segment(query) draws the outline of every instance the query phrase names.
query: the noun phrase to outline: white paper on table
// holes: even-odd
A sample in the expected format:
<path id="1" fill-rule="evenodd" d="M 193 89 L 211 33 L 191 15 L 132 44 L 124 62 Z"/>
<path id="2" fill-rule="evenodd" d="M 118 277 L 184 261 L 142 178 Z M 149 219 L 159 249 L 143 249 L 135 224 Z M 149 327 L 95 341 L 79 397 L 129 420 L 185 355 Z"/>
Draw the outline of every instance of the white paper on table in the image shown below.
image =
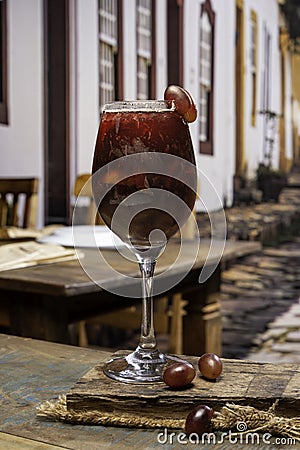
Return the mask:
<path id="1" fill-rule="evenodd" d="M 115 249 L 125 245 L 109 228 L 104 225 L 92 226 L 86 225 L 68 226 L 55 230 L 53 234 L 40 238 L 38 241 L 42 243 L 53 243 L 65 246 L 66 247 L 79 247 L 92 248 Z"/>
<path id="2" fill-rule="evenodd" d="M 34 241 L 8 244 L 0 246 L 0 271 L 13 269 L 27 267 L 39 264 L 49 264 L 55 262 L 67 261 L 77 258 L 76 253 L 73 249 L 67 249 L 59 245 L 53 244 L 49 244 L 45 245 Z"/>
<path id="3" fill-rule="evenodd" d="M 63 228 L 64 226 L 59 224 L 55 225 L 48 225 L 41 229 L 31 228 L 22 228 L 13 226 L 5 227 L 0 227 L 0 240 L 12 240 L 37 239 L 47 235 L 51 234 L 57 230 Z"/>

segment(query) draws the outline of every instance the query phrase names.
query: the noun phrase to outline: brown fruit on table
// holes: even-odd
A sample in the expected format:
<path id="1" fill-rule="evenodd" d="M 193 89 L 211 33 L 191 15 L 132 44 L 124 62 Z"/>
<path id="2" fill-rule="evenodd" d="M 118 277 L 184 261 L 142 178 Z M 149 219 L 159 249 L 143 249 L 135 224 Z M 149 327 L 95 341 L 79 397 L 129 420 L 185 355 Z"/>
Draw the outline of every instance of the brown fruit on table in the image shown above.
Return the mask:
<path id="1" fill-rule="evenodd" d="M 212 353 L 205 353 L 199 358 L 198 365 L 200 371 L 202 375 L 206 378 L 210 380 L 214 380 L 218 378 L 222 372 L 223 366 L 221 359 L 216 355 Z"/>
<path id="2" fill-rule="evenodd" d="M 196 375 L 196 371 L 192 365 L 188 363 L 175 363 L 166 368 L 163 374 L 163 381 L 169 386 L 173 388 L 183 388 L 187 386 L 192 382 Z"/>
<path id="3" fill-rule="evenodd" d="M 186 419 L 185 426 L 185 431 L 187 435 L 194 433 L 198 434 L 200 437 L 203 433 L 207 433 L 211 432 L 212 428 L 212 424 L 211 420 L 214 413 L 213 409 L 205 405 L 199 405 L 192 410 L 188 415 Z"/>

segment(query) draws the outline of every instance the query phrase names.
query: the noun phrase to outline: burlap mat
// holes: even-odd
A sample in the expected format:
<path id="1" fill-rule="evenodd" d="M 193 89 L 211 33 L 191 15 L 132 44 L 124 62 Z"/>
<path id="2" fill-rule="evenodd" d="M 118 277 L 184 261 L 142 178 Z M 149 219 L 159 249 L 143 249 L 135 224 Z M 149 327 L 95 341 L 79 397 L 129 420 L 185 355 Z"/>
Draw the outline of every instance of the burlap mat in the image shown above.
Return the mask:
<path id="1" fill-rule="evenodd" d="M 273 435 L 289 437 L 294 439 L 300 442 L 300 417 L 289 418 L 277 416 L 275 411 L 277 400 L 269 409 L 265 411 L 249 406 L 230 404 L 229 403 L 222 407 L 220 411 L 215 411 L 212 421 L 214 431 L 222 431 L 237 430 L 239 434 L 257 432 L 267 432 Z M 73 424 L 95 425 L 118 426 L 144 428 L 156 428 L 183 429 L 185 424 L 185 420 L 161 418 L 159 420 L 141 416 L 136 416 L 122 412 L 103 413 L 97 410 L 67 410 L 66 395 L 61 395 L 57 400 L 47 401 L 41 404 L 37 409 L 37 416 L 41 419 L 56 421 L 60 421 Z M 241 423 L 244 427 L 244 430 L 241 429 Z"/>

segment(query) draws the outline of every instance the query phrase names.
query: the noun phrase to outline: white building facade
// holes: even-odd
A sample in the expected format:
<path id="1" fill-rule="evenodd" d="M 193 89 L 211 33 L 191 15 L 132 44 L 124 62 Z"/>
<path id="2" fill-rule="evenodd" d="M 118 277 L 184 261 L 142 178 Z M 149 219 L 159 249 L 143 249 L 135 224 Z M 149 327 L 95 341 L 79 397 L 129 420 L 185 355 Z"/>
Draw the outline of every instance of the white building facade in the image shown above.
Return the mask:
<path id="1" fill-rule="evenodd" d="M 268 144 L 272 141 L 271 160 L 273 168 L 289 169 L 296 151 L 293 147 L 293 133 L 300 123 L 292 118 L 300 110 L 299 105 L 292 97 L 292 77 L 290 53 L 282 45 L 280 30 L 282 20 L 276 0 L 70 0 L 62 0 L 57 11 L 50 0 L 2 0 L 0 4 L 6 16 L 6 26 L 1 31 L 6 33 L 6 64 L 2 64 L 1 70 L 6 72 L 6 85 L 3 89 L 8 116 L 0 123 L 1 177 L 34 176 L 40 178 L 40 209 L 39 224 L 70 220 L 69 211 L 72 200 L 72 187 L 78 174 L 90 172 L 92 157 L 104 94 L 112 99 L 161 98 L 168 84 L 180 84 L 190 92 L 199 108 L 198 120 L 190 125 L 198 167 L 202 173 L 199 187 L 201 200 L 196 208 L 218 209 L 221 204 L 231 205 L 233 201 L 233 181 L 235 174 L 253 178 L 259 163 L 264 161 L 269 152 Z M 59 12 L 64 16 L 60 32 L 51 31 Z M 60 60 L 55 60 L 59 48 L 64 48 Z M 63 192 L 62 211 L 56 210 Z M 217 195 L 212 195 L 207 183 L 214 186 Z M 58 45 L 60 35 L 63 41 L 62 47 Z M 273 123 L 268 122 L 269 116 L 274 117 Z M 56 71 L 62 74 L 61 78 L 56 77 Z"/>

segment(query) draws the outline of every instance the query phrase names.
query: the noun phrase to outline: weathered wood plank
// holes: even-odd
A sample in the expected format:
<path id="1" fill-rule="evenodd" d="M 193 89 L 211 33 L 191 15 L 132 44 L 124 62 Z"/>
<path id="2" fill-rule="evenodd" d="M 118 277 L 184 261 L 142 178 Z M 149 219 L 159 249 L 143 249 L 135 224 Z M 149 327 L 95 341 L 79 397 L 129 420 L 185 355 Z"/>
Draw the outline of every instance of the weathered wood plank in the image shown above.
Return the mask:
<path id="1" fill-rule="evenodd" d="M 217 410 L 229 402 L 267 409 L 273 404 L 275 400 L 280 400 L 277 408 L 284 416 L 296 415 L 300 413 L 300 393 L 296 386 L 300 373 L 300 367 L 293 365 L 279 365 L 256 363 L 248 361 L 223 360 L 223 373 L 216 382 L 208 381 L 198 375 L 190 388 L 176 391 L 169 388 L 163 383 L 157 383 L 150 385 L 124 385 L 109 379 L 103 373 L 101 364 L 92 369 L 79 380 L 67 395 L 67 409 L 94 409 L 104 412 L 118 411 L 155 418 L 166 417 L 177 419 L 184 419 L 189 411 L 196 405 L 202 403 L 207 404 Z M 196 367 L 198 358 L 193 357 L 184 357 Z M 290 409 L 291 401 L 293 402 L 293 410 Z"/>
<path id="2" fill-rule="evenodd" d="M 300 374 L 299 372 L 295 372 L 288 382 L 285 388 L 284 392 L 284 396 L 287 398 L 291 398 L 291 399 L 300 397 Z"/>
<path id="3" fill-rule="evenodd" d="M 34 440 L 15 436 L 5 433 L 0 432 L 0 448 L 7 450 L 60 450 L 66 447 L 64 447 L 48 444 Z"/>
<path id="4" fill-rule="evenodd" d="M 178 443 L 176 434 L 170 434 L 164 446 L 158 442 L 158 430 L 143 430 L 114 427 L 71 425 L 63 423 L 38 420 L 36 416 L 36 407 L 45 400 L 56 399 L 59 395 L 69 392 L 78 380 L 93 367 L 108 358 L 109 354 L 105 352 L 86 349 L 30 339 L 4 335 L 0 335 L 0 432 L 23 438 L 40 441 L 54 446 L 77 450 L 98 450 L 103 448 L 124 449 L 159 449 L 182 448 L 182 444 Z M 242 361 L 232 361 L 231 367 L 232 379 L 232 386 L 238 380 L 240 371 L 247 374 L 251 380 L 259 365 L 246 363 Z M 293 391 L 297 386 L 299 378 L 299 371 L 296 365 L 295 375 L 287 386 L 285 395 L 293 397 Z M 231 442 L 224 442 L 214 445 L 215 450 L 228 450 L 233 448 Z M 270 450 L 270 445 L 260 441 L 259 450 Z M 236 450 L 246 449 L 244 443 L 237 442 L 233 445 Z M 202 450 L 207 449 L 211 445 L 200 444 L 196 447 Z M 195 444 L 188 444 L 183 447 L 191 450 L 195 448 Z M 284 366 L 273 366 L 274 374 Z M 129 385 L 122 384 L 124 392 L 128 390 Z M 298 448 L 294 445 L 289 446 L 284 445 L 284 448 Z M 1 446 L 0 440 L 0 448 L 9 449 L 9 446 Z M 223 375 L 227 377 L 225 364 Z M 223 379 L 218 383 L 211 383 L 221 386 Z M 291 412 L 296 415 L 296 410 L 292 407 Z M 246 446 L 253 449 L 257 446 Z M 288 370 L 295 367 L 287 366 Z M 27 448 L 20 446 L 16 448 Z"/>
<path id="5" fill-rule="evenodd" d="M 64 262 L 8 271 L 0 273 L 0 289 L 56 295 L 75 296 L 82 294 L 101 291 L 101 288 L 92 280 L 98 280 L 103 289 L 107 289 L 113 282 L 113 286 L 124 285 L 124 276 L 118 276 L 117 271 L 134 277 L 139 276 L 138 265 L 123 258 L 118 252 L 104 251 L 99 252 L 95 249 L 84 249 L 85 257 L 84 264 L 91 278 L 87 275 L 77 261 Z M 180 266 L 176 266 L 168 271 L 168 276 L 185 270 L 185 267 L 190 267 L 191 261 L 195 253 L 195 243 L 191 242 L 181 248 L 177 243 L 169 242 L 167 249 L 158 261 L 156 273 L 163 272 L 176 260 L 180 249 Z M 227 241 L 221 261 L 225 261 L 258 251 L 262 247 L 256 242 L 243 242 Z M 193 265 L 193 269 L 200 269 L 205 262 L 210 249 L 210 241 L 202 239 L 198 255 Z M 219 258 L 223 249 L 223 241 L 216 243 L 210 258 L 211 264 Z M 139 279 L 130 278 L 130 284 L 139 285 Z M 109 264 L 116 270 L 112 273 L 109 268 Z M 100 261 L 107 261 L 108 265 L 103 263 Z"/>

